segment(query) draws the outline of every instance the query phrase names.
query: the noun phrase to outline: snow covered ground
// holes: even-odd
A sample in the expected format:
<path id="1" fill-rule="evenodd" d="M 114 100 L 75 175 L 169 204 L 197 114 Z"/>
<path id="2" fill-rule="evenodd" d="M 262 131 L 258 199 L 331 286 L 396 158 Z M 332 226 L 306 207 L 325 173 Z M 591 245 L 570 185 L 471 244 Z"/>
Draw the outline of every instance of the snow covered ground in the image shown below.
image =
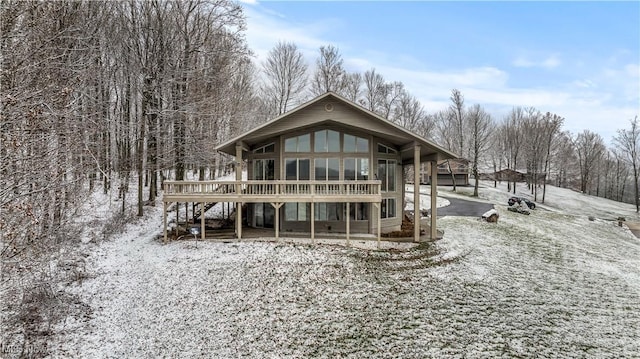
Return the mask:
<path id="1" fill-rule="evenodd" d="M 325 244 L 257 242 L 225 243 L 182 241 L 163 245 L 153 239 L 161 230 L 161 210 L 149 208 L 148 215 L 112 241 L 87 243 L 92 278 L 67 289 L 92 306 L 89 318 L 70 318 L 56 329 L 51 357 L 109 358 L 204 357 L 296 358 L 303 357 L 405 358 L 454 357 L 490 358 L 501 357 L 564 357 L 568 358 L 639 357 L 640 349 L 640 241 L 626 228 L 606 219 L 622 216 L 637 218 L 633 206 L 603 200 L 556 188 L 549 189 L 547 203 L 527 216 L 507 211 L 505 189 L 481 188 L 481 197 L 495 203 L 500 216 L 498 223 L 485 223 L 476 218 L 446 217 L 438 221 L 445 237 L 434 244 L 409 247 L 389 244 L 382 250 Z M 466 197 L 467 188 L 446 195 Z M 590 222 L 589 214 L 598 218 Z"/>

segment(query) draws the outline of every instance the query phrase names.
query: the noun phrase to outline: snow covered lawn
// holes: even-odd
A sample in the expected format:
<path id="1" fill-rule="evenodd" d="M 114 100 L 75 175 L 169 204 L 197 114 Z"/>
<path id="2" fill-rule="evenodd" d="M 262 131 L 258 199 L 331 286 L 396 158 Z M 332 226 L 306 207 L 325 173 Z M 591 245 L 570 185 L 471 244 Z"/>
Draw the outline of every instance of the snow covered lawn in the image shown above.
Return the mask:
<path id="1" fill-rule="evenodd" d="M 280 244 L 269 242 L 216 243 L 184 241 L 163 245 L 152 238 L 160 231 L 161 215 L 157 210 L 117 239 L 92 247 L 94 277 L 71 289 L 93 308 L 90 320 L 68 320 L 51 344 L 53 357 L 114 358 L 198 357 L 250 357 L 255 358 L 320 357 L 388 358 L 463 357 L 484 358 L 507 357 L 637 357 L 640 352 L 640 241 L 626 228 L 604 220 L 589 221 L 586 215 L 571 215 L 558 210 L 534 210 L 529 217 L 507 211 L 505 205 L 496 205 L 501 218 L 497 224 L 482 222 L 475 218 L 446 217 L 439 221 L 445 237 L 434 244 L 394 250 L 375 250 L 326 245 Z"/>

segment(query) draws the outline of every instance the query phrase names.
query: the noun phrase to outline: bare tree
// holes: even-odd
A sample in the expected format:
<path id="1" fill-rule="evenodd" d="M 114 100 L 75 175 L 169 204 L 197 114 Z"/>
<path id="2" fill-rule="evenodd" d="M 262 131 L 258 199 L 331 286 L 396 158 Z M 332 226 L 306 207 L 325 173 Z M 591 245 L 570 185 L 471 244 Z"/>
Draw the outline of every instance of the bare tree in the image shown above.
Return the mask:
<path id="1" fill-rule="evenodd" d="M 630 167 L 626 155 L 622 154 L 619 150 L 614 149 L 606 151 L 606 153 L 603 157 L 602 163 L 599 167 L 599 179 L 597 194 L 609 199 L 620 201 L 624 201 L 624 196 L 626 187 L 629 177 Z"/>
<path id="2" fill-rule="evenodd" d="M 578 170 L 575 165 L 577 162 L 576 153 L 571 134 L 567 131 L 559 133 L 556 140 L 556 145 L 553 154 L 555 160 L 551 162 L 551 166 L 555 164 L 557 173 L 555 182 L 557 186 L 565 188 L 569 186 L 571 179 L 577 176 Z"/>
<path id="3" fill-rule="evenodd" d="M 212 158 L 204 149 L 223 138 L 220 133 L 250 118 L 252 72 L 244 70 L 250 62 L 242 33 L 244 22 L 240 6 L 227 0 L 178 2 L 150 1 L 101 2 L 60 0 L 51 2 L 0 1 L 0 158 L 0 258 L 3 275 L 20 276 L 14 283 L 52 283 L 50 278 L 37 277 L 51 272 L 49 262 L 63 255 L 61 249 L 79 238 L 74 218 L 87 196 L 102 182 L 102 192 L 110 195 L 117 190 L 122 202 L 122 219 L 128 218 L 126 197 L 130 176 L 138 179 L 138 214 L 143 214 L 142 187 L 149 185 L 149 199 L 153 201 L 157 188 L 157 176 L 169 177 L 173 168 L 180 179 L 188 167 L 205 167 Z M 16 308 L 15 298 L 29 299 L 31 289 L 41 291 L 49 288 L 22 288 L 18 286 L 9 290 L 20 295 L 8 298 L 4 286 L 0 293 L 0 309 Z M 18 320 L 24 342 L 31 342 L 39 326 Z M 28 273 L 15 271 L 7 263 L 18 263 L 33 270 Z M 207 142 L 194 135 L 194 139 L 185 139 L 187 133 L 209 137 Z M 16 309 L 18 318 L 29 319 L 29 314 Z M 199 151 L 188 151 L 188 146 L 202 144 Z M 6 342 L 4 333 L 0 333 L 0 342 Z M 38 302 L 38 311 L 47 303 Z M 111 188 L 120 179 L 120 186 Z"/>
<path id="4" fill-rule="evenodd" d="M 400 104 L 398 103 L 404 94 L 406 94 L 403 83 L 398 81 L 393 81 L 395 82 L 384 84 L 386 85 L 382 87 L 382 91 L 380 99 L 380 104 L 378 114 L 385 118 L 385 119 L 389 119 L 395 107 L 396 107 Z"/>
<path id="5" fill-rule="evenodd" d="M 464 97 L 461 92 L 457 89 L 452 89 L 450 99 L 452 103 L 449 107 L 452 117 L 453 123 L 455 130 L 457 142 L 457 147 L 453 150 L 461 156 L 465 157 L 465 137 L 464 135 L 466 131 L 465 127 L 464 104 Z"/>
<path id="6" fill-rule="evenodd" d="M 555 142 L 555 140 L 560 132 L 564 119 L 558 115 L 547 112 L 543 120 L 543 130 L 545 141 L 544 143 L 546 151 L 544 159 L 543 186 L 542 203 L 544 203 L 546 194 L 546 186 L 550 168 L 552 147 Z"/>
<path id="7" fill-rule="evenodd" d="M 338 49 L 334 45 L 320 46 L 320 55 L 316 62 L 316 69 L 311 86 L 311 91 L 314 96 L 320 95 L 330 91 L 340 93 L 345 85 L 345 77 L 346 73 L 343 67 L 343 61 Z"/>
<path id="8" fill-rule="evenodd" d="M 522 123 L 525 118 L 525 111 L 520 107 L 516 107 L 511 110 L 503 124 L 503 131 L 505 138 L 505 149 L 507 153 L 507 168 L 517 171 L 519 168 L 520 151 L 522 147 L 524 138 L 522 130 Z M 516 179 L 514 178 L 512 182 L 508 186 L 508 190 L 512 190 L 515 195 L 516 191 Z"/>
<path id="9" fill-rule="evenodd" d="M 419 100 L 404 90 L 400 95 L 395 106 L 391 120 L 407 129 L 416 132 L 422 132 L 425 137 L 431 129 L 424 126 L 426 121 L 426 114 L 422 105 Z"/>
<path id="10" fill-rule="evenodd" d="M 636 212 L 640 212 L 640 199 L 638 182 L 640 174 L 640 128 L 637 115 L 630 123 L 630 128 L 618 130 L 618 134 L 614 139 L 614 143 L 624 157 L 627 162 L 632 168 L 634 181 L 634 201 L 636 208 Z"/>
<path id="11" fill-rule="evenodd" d="M 99 65 L 100 53 L 95 37 L 109 22 L 108 5 L 81 1 L 31 2 L 1 1 L 0 6 L 0 159 L 0 268 L 3 285 L 0 289 L 0 303 L 4 324 L 16 329 L 9 332 L 0 332 L 0 343 L 17 343 L 24 350 L 15 354 L 21 357 L 33 356 L 31 350 L 43 342 L 42 333 L 54 325 L 64 299 L 53 295 L 57 290 L 57 270 L 50 263 L 62 255 L 61 247 L 77 239 L 78 227 L 73 220 L 76 212 L 87 196 L 89 187 L 85 181 L 97 162 L 92 156 L 97 148 L 91 141 L 97 138 L 100 128 L 94 97 L 97 85 L 94 74 Z"/>
<path id="12" fill-rule="evenodd" d="M 433 114 L 432 117 L 435 123 L 435 141 L 445 148 L 450 151 L 455 151 L 456 145 L 455 132 L 454 128 L 450 125 L 450 115 L 449 111 L 439 111 Z"/>
<path id="13" fill-rule="evenodd" d="M 537 189 L 538 179 L 542 170 L 544 147 L 544 135 L 542 129 L 542 115 L 540 111 L 532 107 L 524 109 L 525 116 L 521 124 L 521 132 L 526 135 L 525 139 L 522 144 L 522 154 L 526 164 L 528 185 L 531 192 L 534 196 L 534 200 L 537 200 Z"/>
<path id="14" fill-rule="evenodd" d="M 262 88 L 262 92 L 271 108 L 274 115 L 279 115 L 290 109 L 291 105 L 296 103 L 302 99 L 302 94 L 307 84 L 307 66 L 303 56 L 294 43 L 286 42 L 279 42 L 269 53 L 267 60 L 261 65 L 266 78 Z"/>
<path id="15" fill-rule="evenodd" d="M 470 124 L 471 133 L 470 134 L 471 138 L 472 166 L 472 174 L 475 180 L 473 197 L 478 197 L 479 185 L 479 176 L 478 165 L 481 157 L 485 155 L 485 152 L 490 145 L 491 134 L 493 126 L 493 122 L 491 116 L 479 105 L 477 104 L 468 109 L 468 117 Z"/>
<path id="16" fill-rule="evenodd" d="M 589 193 L 593 174 L 606 149 L 602 137 L 598 134 L 588 130 L 585 130 L 576 136 L 574 142 L 579 162 L 580 172 L 580 190 L 584 193 Z"/>
<path id="17" fill-rule="evenodd" d="M 344 85 L 342 91 L 339 93 L 346 98 L 354 103 L 358 101 L 361 95 L 362 90 L 361 89 L 363 81 L 361 73 L 350 73 L 345 75 L 344 80 Z"/>
<path id="18" fill-rule="evenodd" d="M 377 73 L 375 69 L 371 69 L 366 71 L 363 78 L 364 80 L 364 92 L 363 105 L 370 111 L 380 114 L 385 113 L 382 110 L 384 100 L 387 93 L 388 92 L 387 85 L 384 78 L 381 74 Z"/>
<path id="19" fill-rule="evenodd" d="M 495 125 L 495 129 L 493 132 L 491 141 L 492 145 L 489 150 L 494 174 L 494 187 L 497 187 L 497 171 L 502 169 L 503 164 L 507 162 L 506 155 L 507 157 L 506 142 L 506 128 L 502 123 Z"/>

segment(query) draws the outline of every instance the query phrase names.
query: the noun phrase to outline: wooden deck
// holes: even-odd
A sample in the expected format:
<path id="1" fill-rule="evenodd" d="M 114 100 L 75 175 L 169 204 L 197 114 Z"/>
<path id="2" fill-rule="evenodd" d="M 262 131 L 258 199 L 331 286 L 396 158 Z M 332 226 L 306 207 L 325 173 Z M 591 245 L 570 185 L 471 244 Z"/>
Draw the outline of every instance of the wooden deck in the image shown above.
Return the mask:
<path id="1" fill-rule="evenodd" d="M 380 203 L 382 199 L 381 192 L 381 181 L 377 180 L 363 181 L 308 181 L 274 180 L 269 181 L 255 180 L 245 181 L 164 181 L 163 202 L 257 202 L 274 203 L 297 202 L 359 202 Z"/>
<path id="2" fill-rule="evenodd" d="M 165 181 L 163 185 L 164 223 L 164 240 L 167 241 L 167 205 L 173 202 L 210 203 L 225 202 L 248 203 L 269 203 L 275 207 L 275 239 L 279 238 L 279 209 L 284 203 L 291 202 L 329 203 L 334 202 L 347 203 L 347 212 L 350 203 L 359 202 L 372 203 L 377 212 L 377 239 L 380 240 L 381 188 L 381 181 L 377 180 L 363 181 L 321 181 L 277 180 L 246 180 L 242 181 Z M 242 238 L 243 224 L 237 219 L 242 217 L 242 206 L 236 206 L 236 237 Z M 310 206 L 311 241 L 315 241 L 315 225 L 314 206 Z M 200 235 L 203 240 L 206 234 L 205 229 L 204 216 L 200 212 Z M 346 237 L 348 241 L 350 234 L 350 221 L 346 220 Z"/>

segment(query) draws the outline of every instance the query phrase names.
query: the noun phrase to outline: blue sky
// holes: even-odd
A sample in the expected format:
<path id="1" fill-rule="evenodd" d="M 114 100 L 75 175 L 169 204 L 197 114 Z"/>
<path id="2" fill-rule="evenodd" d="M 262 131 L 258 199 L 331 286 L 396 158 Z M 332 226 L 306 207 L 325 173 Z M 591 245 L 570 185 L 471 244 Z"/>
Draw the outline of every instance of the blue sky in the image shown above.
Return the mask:
<path id="1" fill-rule="evenodd" d="M 609 144 L 617 129 L 627 128 L 631 119 L 640 113 L 640 2 L 584 2 L 570 1 L 526 2 L 342 1 L 242 1 L 247 19 L 247 42 L 256 55 L 256 62 L 262 62 L 270 49 L 280 40 L 294 42 L 303 51 L 312 72 L 319 46 L 331 44 L 340 48 L 346 70 L 361 72 L 374 68 L 389 81 L 402 81 L 407 89 L 421 101 L 427 111 L 434 112 L 447 107 L 452 87 L 461 90 L 467 104 L 481 104 L 499 120 L 514 106 L 532 106 L 544 112 L 548 111 L 565 117 L 564 129 L 576 134 L 585 129 L 599 132 Z"/>

